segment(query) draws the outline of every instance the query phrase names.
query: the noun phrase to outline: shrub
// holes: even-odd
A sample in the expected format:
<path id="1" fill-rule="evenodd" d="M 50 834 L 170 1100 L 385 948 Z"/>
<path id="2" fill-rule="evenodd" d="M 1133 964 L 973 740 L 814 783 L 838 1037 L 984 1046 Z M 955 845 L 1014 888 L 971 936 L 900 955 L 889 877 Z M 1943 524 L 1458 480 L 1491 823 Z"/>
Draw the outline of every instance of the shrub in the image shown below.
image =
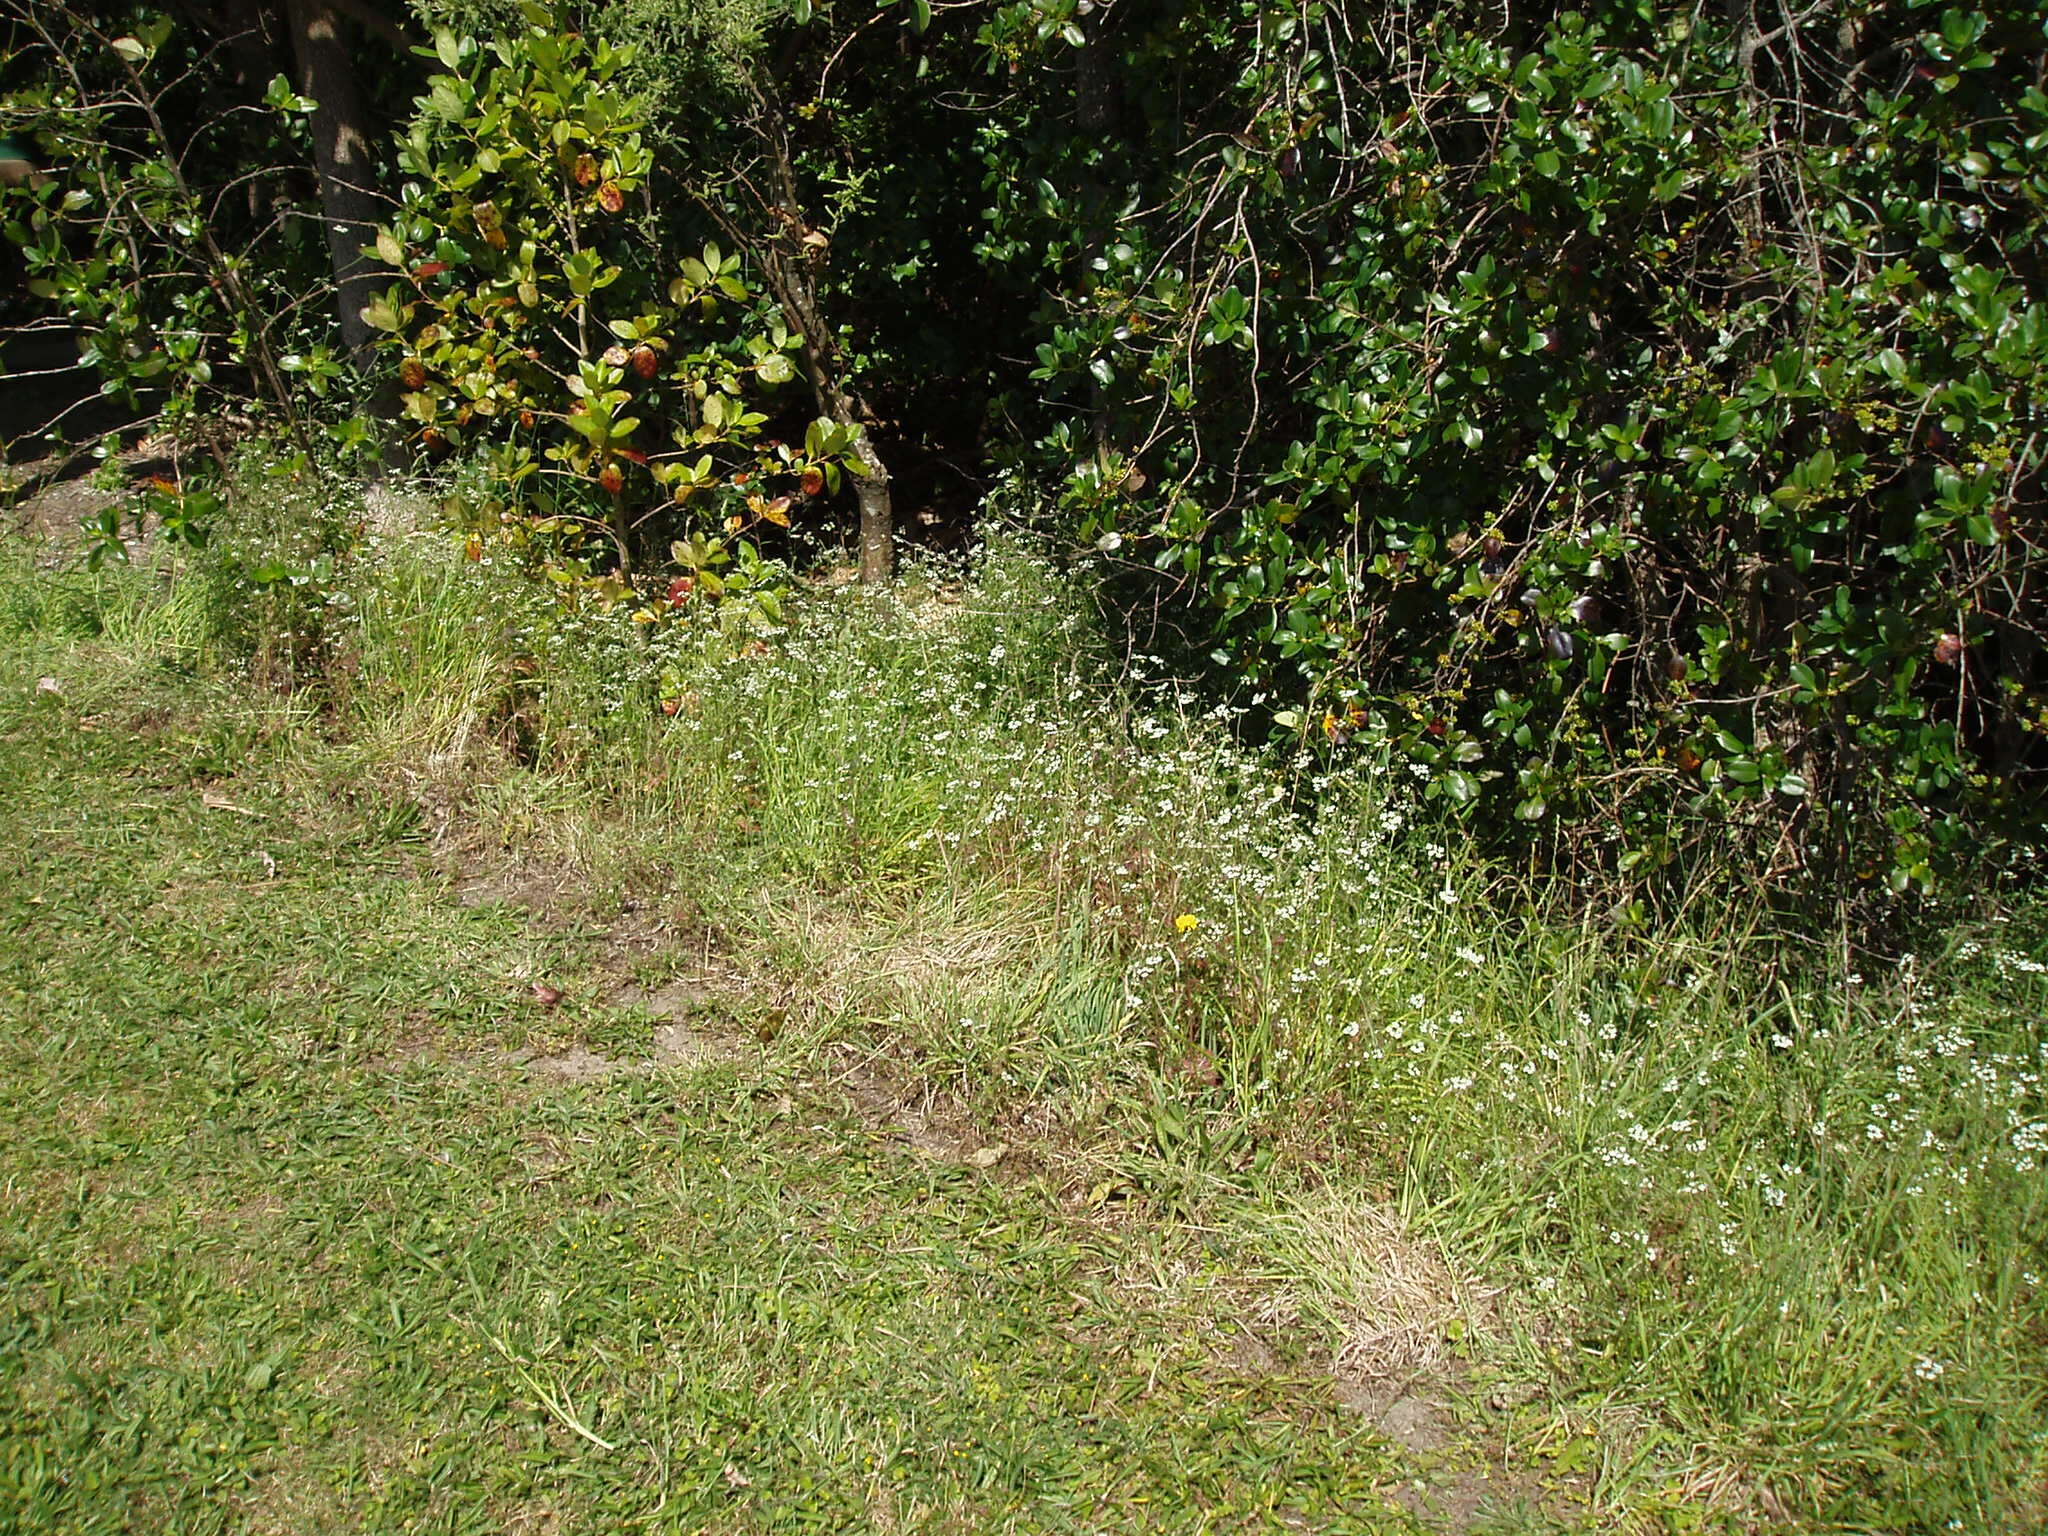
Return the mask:
<path id="1" fill-rule="evenodd" d="M 740 257 L 713 244 L 670 260 L 665 199 L 657 201 L 637 104 L 617 89 L 633 53 L 559 29 L 535 6 L 525 27 L 489 45 L 440 32 L 434 50 L 446 73 L 433 75 L 399 154 L 409 180 L 397 219 L 377 235 L 378 256 L 401 275 L 364 313 L 386 338 L 401 380 L 404 418 L 429 455 L 475 450 L 488 484 L 469 509 L 491 535 L 522 544 L 539 536 L 557 575 L 591 574 L 610 597 L 633 595 L 650 617 L 721 590 L 731 536 L 764 525 L 789 526 L 792 504 L 836 490 L 855 430 L 815 421 L 795 444 L 766 437 L 772 391 L 796 378 L 800 339 L 742 280 Z M 682 570 L 636 590 L 625 580 L 664 548 Z"/>
<path id="2" fill-rule="evenodd" d="M 1849 879 L 1903 890 L 2037 831 L 2043 750 L 2041 406 L 2048 340 L 2040 261 L 2048 100 L 2032 81 L 2042 35 L 2035 6 L 1914 6 L 1765 25 L 1744 11 L 1678 16 L 1612 4 L 1553 14 L 1448 10 L 1416 25 L 1357 6 L 1249 9 L 1240 23 L 1200 9 L 1146 26 L 1057 6 L 1007 6 L 983 32 L 997 60 L 1073 52 L 1071 74 L 1041 74 L 1041 113 L 1074 92 L 1065 136 L 990 135 L 997 190 L 990 258 L 1054 271 L 1036 377 L 1068 402 L 1044 438 L 1080 538 L 1183 579 L 1211 614 L 1227 657 L 1273 701 L 1281 730 L 1335 749 L 1387 746 L 1428 770 L 1427 793 L 1508 844 L 1569 870 L 1604 869 L 1637 886 L 1721 855 L 1769 887 Z M 1117 80 L 1115 150 L 1090 147 L 1089 54 Z"/>

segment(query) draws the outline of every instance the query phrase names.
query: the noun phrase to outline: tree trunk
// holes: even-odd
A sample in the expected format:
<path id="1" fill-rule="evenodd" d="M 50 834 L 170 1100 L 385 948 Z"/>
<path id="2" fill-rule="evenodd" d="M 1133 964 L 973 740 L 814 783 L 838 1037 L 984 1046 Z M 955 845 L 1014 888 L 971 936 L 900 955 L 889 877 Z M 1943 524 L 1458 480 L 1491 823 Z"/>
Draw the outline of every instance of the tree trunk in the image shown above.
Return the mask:
<path id="1" fill-rule="evenodd" d="M 365 116 L 339 14 L 328 0 L 284 0 L 299 76 L 299 90 L 317 104 L 311 120 L 316 167 L 332 268 L 336 282 L 338 319 L 345 348 L 358 370 L 368 372 L 374 333 L 360 313 L 373 296 L 374 269 L 363 249 L 374 239 L 377 205 L 372 185 L 372 162 Z"/>
<path id="2" fill-rule="evenodd" d="M 893 506 L 888 471 L 863 430 L 855 451 L 867 473 L 858 486 L 857 495 L 860 510 L 861 580 L 866 585 L 885 584 L 893 578 L 895 563 Z"/>
<path id="3" fill-rule="evenodd" d="M 889 472 L 865 428 L 869 414 L 861 401 L 840 388 L 827 360 L 812 348 L 811 332 L 806 332 L 806 353 L 820 411 L 837 424 L 854 428 L 859 434 L 852 450 L 864 473 L 855 482 L 860 516 L 860 579 L 864 585 L 882 585 L 893 579 L 895 564 L 893 503 Z"/>
<path id="4" fill-rule="evenodd" d="M 818 314 L 815 282 L 811 273 L 767 246 L 757 244 L 770 285 L 789 322 L 803 338 L 805 364 L 820 414 L 839 425 L 855 428 L 859 433 L 853 452 L 863 471 L 855 487 L 860 511 L 860 572 L 863 585 L 884 585 L 893 578 L 895 566 L 893 502 L 889 471 L 865 430 L 870 413 L 863 402 L 840 385 L 831 335 Z"/>

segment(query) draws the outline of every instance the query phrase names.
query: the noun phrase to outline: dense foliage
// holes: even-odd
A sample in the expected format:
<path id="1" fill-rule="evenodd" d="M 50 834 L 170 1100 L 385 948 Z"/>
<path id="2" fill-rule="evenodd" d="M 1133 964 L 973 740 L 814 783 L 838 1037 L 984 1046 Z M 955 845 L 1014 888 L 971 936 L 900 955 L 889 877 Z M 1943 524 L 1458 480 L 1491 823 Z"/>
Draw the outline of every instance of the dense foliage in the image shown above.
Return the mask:
<path id="1" fill-rule="evenodd" d="M 714 246 L 665 262 L 662 222 L 645 210 L 653 159 L 617 79 L 630 53 L 532 25 L 490 48 L 440 33 L 436 56 L 452 73 L 436 74 L 399 154 L 407 180 L 397 221 L 377 234 L 378 257 L 404 276 L 366 310 L 398 355 L 404 419 L 429 451 L 480 447 L 489 489 L 469 511 L 516 542 L 547 534 L 552 548 L 574 554 L 594 529 L 605 537 L 600 579 L 620 598 L 654 531 L 678 535 L 668 542 L 684 572 L 648 598 L 650 616 L 722 589 L 727 535 L 762 523 L 789 527 L 791 502 L 837 490 L 852 432 L 829 421 L 812 422 L 800 446 L 764 438 L 768 416 L 754 396 L 795 379 L 794 340 L 778 315 L 754 312 L 737 257 Z M 708 517 L 682 517 L 693 497 L 711 506 Z M 554 562 L 555 571 L 588 568 L 587 560 Z"/>
<path id="2" fill-rule="evenodd" d="M 2041 220 L 2048 193 L 2043 7 L 1851 0 L 1794 13 L 1616 4 L 1410 10 L 1355 0 L 724 5 L 681 12 L 620 0 L 567 15 L 481 3 L 426 6 L 437 41 L 407 62 L 418 106 L 383 123 L 390 216 L 374 250 L 397 280 L 372 306 L 412 442 L 487 469 L 481 521 L 520 539 L 602 527 L 578 569 L 658 618 L 734 534 L 823 525 L 858 491 L 868 575 L 886 573 L 891 472 L 913 456 L 1020 470 L 1052 491 L 1071 547 L 1146 571 L 1254 693 L 1276 733 L 1324 753 L 1389 752 L 1411 765 L 1430 797 L 1541 866 L 1606 874 L 1643 897 L 1717 859 L 1770 888 L 1912 889 L 1977 855 L 2004 858 L 2035 840 L 2044 757 Z M 228 259 L 218 204 L 122 238 L 223 251 L 221 270 L 169 298 L 219 315 L 149 330 L 98 312 L 120 295 L 54 229 L 65 212 L 98 233 L 134 228 L 78 201 L 97 120 L 53 116 L 66 75 L 17 25 L 5 128 L 26 132 L 61 173 L 14 192 L 16 241 L 69 284 L 43 285 L 83 327 L 108 376 L 185 368 L 190 336 L 217 338 L 259 380 L 283 255 Z M 140 7 L 92 63 L 134 96 L 166 46 L 203 62 L 208 49 Z M 179 125 L 139 141 L 130 187 L 154 187 L 183 164 Z M 271 358 L 323 377 L 336 351 L 309 344 Z M 277 82 L 286 128 L 305 100 Z"/>
<path id="3" fill-rule="evenodd" d="M 9 42 L 1 123 L 51 173 L 18 179 L 7 190 L 5 234 L 19 254 L 23 286 L 68 328 L 99 392 L 137 407 L 147 398 L 165 424 L 223 468 L 219 429 L 223 416 L 253 413 L 305 446 L 308 407 L 335 393 L 345 376 L 324 310 L 326 256 L 307 206 L 304 117 L 312 107 L 280 73 L 260 82 L 235 74 L 223 52 L 160 13 L 6 2 L 0 15 Z M 81 396 L 40 382 L 61 369 L 44 367 L 23 380 L 25 424 L 60 433 Z M 46 355 L 32 349 L 35 316 L 17 347 L 40 363 Z"/>
<path id="4" fill-rule="evenodd" d="M 1073 405 L 1045 442 L 1075 464 L 1067 499 L 1082 534 L 1178 570 L 1215 614 L 1229 654 L 1310 733 L 1384 743 L 1429 773 L 1429 793 L 1508 825 L 1564 862 L 1656 867 L 1734 826 L 1750 870 L 1772 881 L 1807 869 L 1924 882 L 1957 844 L 2032 801 L 2043 763 L 2040 428 L 2048 320 L 2040 301 L 2047 117 L 2040 8 L 1821 7 L 1789 21 L 1622 6 L 1501 18 L 1453 8 L 1424 21 L 1342 5 L 1110 15 L 1045 35 L 1026 5 L 1002 10 L 984 35 L 1013 59 L 1109 48 L 1122 144 L 1156 147 L 1126 160 L 1079 139 L 990 137 L 1004 189 L 989 247 L 996 259 L 1037 264 L 1055 280 L 1038 375 Z M 1063 155 L 1069 192 L 1029 174 Z M 1087 115 L 1081 64 L 1069 124 Z"/>

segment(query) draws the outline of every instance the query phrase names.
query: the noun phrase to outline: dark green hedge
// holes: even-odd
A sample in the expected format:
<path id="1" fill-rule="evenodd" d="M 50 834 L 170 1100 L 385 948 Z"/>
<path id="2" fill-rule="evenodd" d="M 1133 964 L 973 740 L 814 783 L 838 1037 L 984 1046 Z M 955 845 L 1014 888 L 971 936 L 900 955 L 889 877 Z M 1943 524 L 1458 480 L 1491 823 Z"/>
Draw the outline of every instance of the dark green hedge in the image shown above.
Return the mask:
<path id="1" fill-rule="evenodd" d="M 1007 8 L 984 39 L 1042 71 L 1037 113 L 1070 133 L 990 137 L 997 195 L 989 257 L 1049 274 L 1037 387 L 1053 399 L 1039 449 L 1062 468 L 1078 533 L 1182 576 L 1237 666 L 1280 703 L 1279 725 L 1350 751 L 1375 742 L 1428 769 L 1428 791 L 1542 855 L 1646 878 L 1700 846 L 1773 883 L 1842 879 L 1903 888 L 2037 831 L 2043 754 L 2043 367 L 2048 358 L 2041 236 L 2048 168 L 2042 7 L 1842 4 L 1789 13 L 1610 5 L 1575 11 L 1259 4 L 1071 10 L 1048 35 L 1030 5 Z"/>

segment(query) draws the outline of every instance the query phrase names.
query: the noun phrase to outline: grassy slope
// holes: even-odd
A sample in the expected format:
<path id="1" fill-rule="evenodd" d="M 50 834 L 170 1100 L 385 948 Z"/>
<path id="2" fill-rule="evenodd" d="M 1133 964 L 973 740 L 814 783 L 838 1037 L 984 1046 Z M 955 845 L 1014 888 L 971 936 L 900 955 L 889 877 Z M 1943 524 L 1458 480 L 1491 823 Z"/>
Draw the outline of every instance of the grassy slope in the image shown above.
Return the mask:
<path id="1" fill-rule="evenodd" d="M 39 1152 L 12 1163 L 22 1331 L 33 1430 L 6 1442 L 8 1475 L 71 1498 L 104 1481 L 103 1509 L 245 1417 L 278 1443 L 222 1474 L 294 1519 L 354 1509 L 378 1529 L 662 1509 L 655 1526 L 884 1528 L 1230 1528 L 1212 1509 L 1333 1488 L 1311 1529 L 1388 1520 L 1369 1492 L 1416 1476 L 1331 1395 L 1420 1379 L 1459 1417 L 1474 1466 L 1515 1445 L 1506 1477 L 1436 1476 L 1449 1509 L 1597 1476 L 1594 1521 L 1625 1530 L 2006 1531 L 2039 1524 L 2048 1454 L 2039 1298 L 2048 1261 L 2048 927 L 2019 910 L 1867 978 L 1717 936 L 1625 940 L 1508 911 L 1382 775 L 1327 786 L 1314 815 L 1169 695 L 1137 706 L 1090 671 L 1085 613 L 1042 567 L 1006 556 L 965 587 L 888 609 L 816 599 L 769 651 L 722 660 L 590 615 L 564 618 L 486 571 L 411 557 L 355 567 L 333 606 L 270 612 L 198 569 L 169 601 L 14 572 L 0 587 L 9 875 L 5 1113 Z M 620 953 L 620 895 L 717 933 L 758 982 L 723 1002 L 774 1049 L 700 1075 L 636 1074 L 573 1089 L 533 1080 L 506 1057 L 579 1041 L 628 1059 L 645 1053 L 652 1021 L 601 1002 L 625 967 L 658 984 L 681 956 Z M 550 925 L 455 903 L 425 853 L 483 833 L 575 869 L 593 904 Z M 152 660 L 234 655 L 323 625 L 339 658 L 322 717 L 289 722 Z M 969 1106 L 976 1129 L 935 1160 L 903 1149 L 884 1094 L 851 1066 L 876 1053 Z M 988 1175 L 965 1159 L 997 1139 L 1018 1148 Z M 568 992 L 554 1011 L 529 995 L 539 976 Z"/>
<path id="2" fill-rule="evenodd" d="M 293 791 L 276 768 L 294 725 L 173 671 L 18 635 L 0 678 L 0 1137 L 5 1217 L 0 1219 L 0 1505 L 12 1530 L 1047 1530 L 1405 1529 L 1378 1490 L 1411 1475 L 1315 1375 L 1233 1368 L 1223 1318 L 1143 1279 L 1200 1251 L 1162 1252 L 1160 1233 L 1074 1216 L 1031 1171 L 920 1153 L 790 1056 L 567 1085 L 519 1070 L 508 1054 L 582 1038 L 629 1060 L 646 1053 L 648 1016 L 597 1002 L 619 962 L 597 921 L 540 926 L 502 903 L 465 908 L 373 796 L 357 809 Z M 554 1010 L 531 995 L 540 976 L 568 993 Z M 61 675 L 61 697 L 33 691 L 42 673 Z"/>

